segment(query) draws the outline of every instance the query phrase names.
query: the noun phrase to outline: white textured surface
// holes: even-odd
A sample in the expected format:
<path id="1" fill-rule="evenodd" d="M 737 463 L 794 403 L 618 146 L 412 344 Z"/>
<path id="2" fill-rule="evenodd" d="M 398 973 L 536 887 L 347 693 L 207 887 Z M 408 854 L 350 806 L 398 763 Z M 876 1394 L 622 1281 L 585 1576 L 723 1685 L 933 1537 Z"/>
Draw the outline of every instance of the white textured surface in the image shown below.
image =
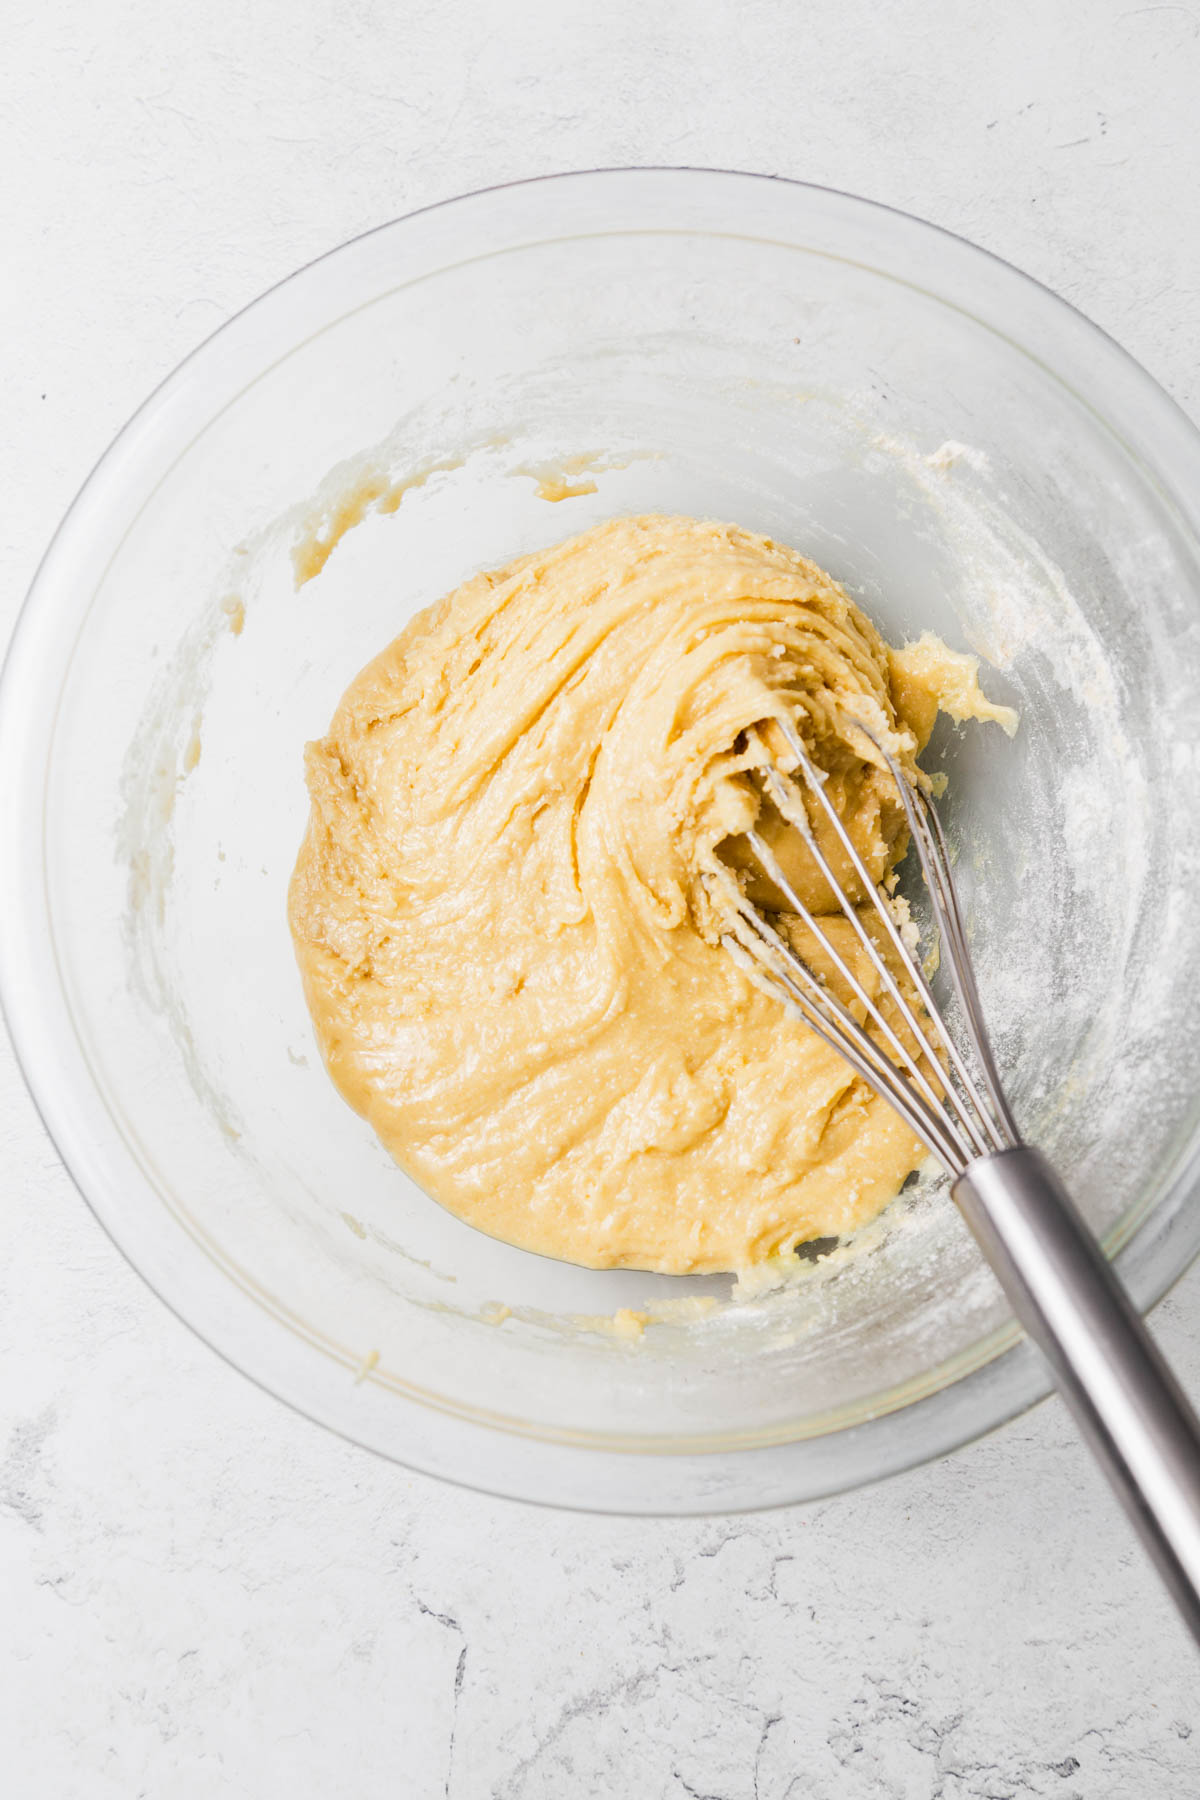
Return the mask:
<path id="1" fill-rule="evenodd" d="M 685 1523 L 601 1521 L 496 1504 L 391 1469 L 286 1413 L 190 1338 L 124 1265 L 65 1178 L 6 1052 L 0 1068 L 0 1653 L 0 1766 L 13 1799 L 112 1796 L 588 1800 L 636 1794 L 721 1800 L 1007 1800 L 1018 1795 L 1183 1800 L 1200 1790 L 1197 1662 L 1056 1403 L 949 1461 L 863 1494 L 759 1519 Z M 260 0 L 252 7 L 196 7 L 178 0 L 9 0 L 0 81 L 0 196 L 6 232 L 0 295 L 5 429 L 0 435 L 0 607 L 8 624 L 46 539 L 88 467 L 148 388 L 231 311 L 314 254 L 391 216 L 463 189 L 558 168 L 639 161 L 759 168 L 861 191 L 957 229 L 1047 281 L 1121 339 L 1195 415 L 1200 409 L 1195 326 L 1200 259 L 1194 176 L 1200 149 L 1200 6 L 1014 0 L 1002 7 L 843 0 L 613 0 L 604 8 L 480 0 Z M 1200 1270 L 1157 1314 L 1156 1328 L 1193 1392 L 1200 1391 Z"/>

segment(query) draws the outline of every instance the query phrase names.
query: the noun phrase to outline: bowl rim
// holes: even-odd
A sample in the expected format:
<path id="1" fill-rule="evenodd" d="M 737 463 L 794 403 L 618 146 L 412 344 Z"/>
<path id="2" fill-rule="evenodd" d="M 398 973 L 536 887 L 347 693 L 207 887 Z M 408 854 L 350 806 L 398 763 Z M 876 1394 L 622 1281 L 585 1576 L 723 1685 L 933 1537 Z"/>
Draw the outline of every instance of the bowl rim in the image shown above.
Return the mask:
<path id="1" fill-rule="evenodd" d="M 1098 371 L 1076 388 L 1057 365 L 1053 375 L 1114 435 L 1194 540 L 1200 533 L 1200 512 L 1187 496 L 1200 493 L 1200 435 L 1180 407 L 1132 356 L 1069 302 L 993 253 L 902 210 L 825 186 L 743 171 L 664 165 L 575 170 L 487 186 L 412 210 L 328 250 L 275 283 L 206 337 L 141 403 L 89 472 L 52 537 L 17 616 L 0 677 L 0 761 L 15 774 L 16 803 L 0 815 L 0 997 L 19 1067 L 50 1139 L 85 1201 L 123 1255 L 170 1310 L 234 1368 L 308 1418 L 394 1461 L 482 1491 L 589 1511 L 667 1514 L 760 1510 L 841 1491 L 927 1461 L 989 1432 L 1043 1398 L 1053 1385 L 1029 1343 L 1002 1329 L 989 1356 L 933 1391 L 837 1430 L 733 1448 L 669 1449 L 571 1441 L 443 1413 L 432 1429 L 407 1431 L 403 1455 L 394 1448 L 394 1419 L 385 1431 L 379 1406 L 428 1409 L 420 1399 L 361 1381 L 347 1421 L 344 1361 L 338 1384 L 299 1382 L 259 1332 L 248 1332 L 212 1281 L 182 1277 L 169 1254 L 148 1255 L 141 1241 L 130 1241 L 118 1195 L 130 1172 L 113 1170 L 97 1152 L 86 1058 L 64 1056 L 62 1035 L 45 1026 L 48 917 L 41 885 L 21 875 L 42 835 L 45 771 L 54 725 L 38 715 L 39 674 L 61 674 L 74 646 L 80 587 L 71 570 L 95 565 L 94 542 L 103 541 L 110 516 L 131 515 L 129 475 L 161 441 L 181 446 L 197 429 L 191 376 L 216 350 L 232 350 L 260 376 L 275 303 L 362 249 L 441 214 L 468 214 L 506 196 L 592 184 L 691 188 L 768 184 L 805 204 L 839 208 L 878 228 L 917 236 L 1024 299 L 1087 348 Z M 1163 1198 L 1129 1245 L 1109 1244 L 1139 1307 L 1154 1305 L 1200 1252 L 1200 1207 L 1189 1206 L 1200 1176 L 1199 1132 L 1171 1172 Z M 1115 403 L 1124 431 L 1086 396 L 1089 388 Z M 838 1441 L 833 1466 L 814 1451 Z M 1179 469 L 1185 479 L 1164 480 L 1162 462 Z M 207 404 L 200 433 L 223 408 Z M 1154 1241 L 1129 1254 L 1152 1224 Z M 1151 415 L 1142 429 L 1130 417 L 1144 409 Z M 233 1287 L 214 1261 L 210 1274 Z"/>

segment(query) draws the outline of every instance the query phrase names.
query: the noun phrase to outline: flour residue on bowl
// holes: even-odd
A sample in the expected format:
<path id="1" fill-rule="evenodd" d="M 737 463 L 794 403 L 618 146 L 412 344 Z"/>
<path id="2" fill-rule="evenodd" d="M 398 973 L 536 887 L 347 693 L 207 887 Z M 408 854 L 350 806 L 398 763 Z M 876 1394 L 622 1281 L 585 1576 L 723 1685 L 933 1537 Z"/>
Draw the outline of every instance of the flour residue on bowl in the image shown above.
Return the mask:
<path id="1" fill-rule="evenodd" d="M 241 1110 L 208 1065 L 192 1033 L 187 1009 L 181 998 L 167 941 L 168 912 L 175 870 L 174 820 L 181 789 L 202 764 L 204 708 L 218 645 L 243 631 L 245 608 L 241 596 L 228 591 L 208 605 L 184 635 L 154 689 L 125 756 L 121 786 L 122 809 L 117 834 L 116 854 L 129 868 L 127 912 L 123 923 L 131 980 L 147 1004 L 163 1016 L 194 1089 L 228 1141 L 237 1142 L 242 1131 Z"/>
<path id="2" fill-rule="evenodd" d="M 1132 1037 L 1152 1037 L 1158 1024 L 1159 991 L 1153 974 L 1133 985 L 1115 975 L 1145 950 L 1152 808 L 1142 766 L 1126 725 L 1128 706 L 1109 655 L 1060 569 L 1008 512 L 985 453 L 953 441 L 924 456 L 912 443 L 888 434 L 874 435 L 867 459 L 902 471 L 914 501 L 930 516 L 955 568 L 959 591 L 951 596 L 970 646 L 996 668 L 1017 674 L 1030 698 L 1022 707 L 1036 748 L 1053 728 L 1056 746 L 1054 766 L 1031 764 L 1027 807 L 1044 815 L 1006 849 L 1027 872 L 1029 889 L 1050 907 L 1069 897 L 1082 922 L 1062 938 L 1060 965 L 1050 969 L 1031 932 L 1007 946 L 985 933 L 977 948 L 990 1031 L 1019 1060 L 1010 1072 L 1022 1103 L 1020 1122 L 1035 1138 L 1051 1136 L 1064 1103 L 1088 1092 L 1091 1129 L 1101 1142 L 1111 1093 L 1101 1078 Z M 1055 1084 L 1020 1094 L 1023 1055 L 1034 1020 L 1042 1033 L 1056 1013 L 1077 1032 L 1074 1057 L 1063 1056 Z M 978 898 L 972 910 L 977 931 L 988 922 L 989 872 L 986 851 L 974 872 Z M 1120 810 L 1122 850 L 1119 870 L 1110 861 L 1114 807 Z M 1076 1118 L 1073 1134 L 1085 1138 L 1089 1124 Z"/>

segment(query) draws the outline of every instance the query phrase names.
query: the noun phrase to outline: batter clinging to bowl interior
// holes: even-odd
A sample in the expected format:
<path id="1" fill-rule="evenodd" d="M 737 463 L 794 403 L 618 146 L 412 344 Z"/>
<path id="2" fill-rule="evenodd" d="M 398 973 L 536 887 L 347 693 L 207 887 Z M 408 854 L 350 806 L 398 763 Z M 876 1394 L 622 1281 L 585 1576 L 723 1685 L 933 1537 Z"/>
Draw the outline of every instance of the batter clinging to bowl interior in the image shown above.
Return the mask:
<path id="1" fill-rule="evenodd" d="M 795 720 L 858 851 L 876 881 L 886 881 L 907 845 L 901 803 L 858 719 L 912 772 L 938 713 L 1015 723 L 979 691 L 974 662 L 930 640 L 891 650 L 840 585 L 792 550 L 732 526 L 651 516 L 617 520 L 470 581 L 419 617 L 355 679 L 306 764 L 313 809 L 290 889 L 290 919 L 309 1007 L 332 1080 L 408 1171 L 438 1200 L 473 1225 L 521 1247 L 584 1264 L 681 1272 L 744 1269 L 817 1236 L 845 1233 L 879 1212 L 926 1153 L 910 1131 L 837 1054 L 750 982 L 722 947 L 721 867 L 737 866 L 737 839 L 753 822 L 769 838 L 775 823 L 750 773 L 752 735 L 780 716 Z M 787 870 L 814 913 L 833 907 L 797 833 L 786 833 L 795 855 Z M 873 994 L 879 984 L 845 919 L 828 929 Z M 826 824 L 817 835 L 840 875 L 849 869 Z"/>

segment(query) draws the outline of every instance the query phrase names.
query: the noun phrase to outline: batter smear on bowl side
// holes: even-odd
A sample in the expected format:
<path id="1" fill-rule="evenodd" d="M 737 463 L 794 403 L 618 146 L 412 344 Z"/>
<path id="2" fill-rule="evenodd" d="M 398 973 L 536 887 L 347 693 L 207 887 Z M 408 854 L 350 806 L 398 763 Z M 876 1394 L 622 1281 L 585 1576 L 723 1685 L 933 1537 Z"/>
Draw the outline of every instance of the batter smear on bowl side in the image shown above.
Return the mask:
<path id="1" fill-rule="evenodd" d="M 796 831 L 784 829 L 751 775 L 751 737 L 793 720 L 870 875 L 887 886 L 908 843 L 901 804 L 863 723 L 912 777 L 939 710 L 1014 727 L 1015 716 L 982 695 L 974 661 L 930 639 L 892 650 L 838 583 L 795 551 L 738 528 L 674 516 L 619 519 L 470 581 L 415 619 L 350 685 L 324 738 L 306 752 L 312 815 L 291 884 L 289 914 L 307 1000 L 331 1079 L 431 1196 L 478 1229 L 529 1250 L 592 1267 L 624 1266 L 676 1273 L 749 1269 L 814 1238 L 845 1234 L 880 1212 L 926 1153 L 905 1125 L 836 1054 L 749 979 L 722 948 L 721 869 L 743 880 L 737 840 L 751 825 L 780 846 L 788 877 L 815 914 L 836 910 Z M 827 932 L 874 996 L 880 984 L 846 919 L 828 919 Z M 854 885 L 845 853 L 814 811 L 813 826 L 839 877 Z M 802 950 L 832 978 L 832 966 L 810 942 Z"/>

